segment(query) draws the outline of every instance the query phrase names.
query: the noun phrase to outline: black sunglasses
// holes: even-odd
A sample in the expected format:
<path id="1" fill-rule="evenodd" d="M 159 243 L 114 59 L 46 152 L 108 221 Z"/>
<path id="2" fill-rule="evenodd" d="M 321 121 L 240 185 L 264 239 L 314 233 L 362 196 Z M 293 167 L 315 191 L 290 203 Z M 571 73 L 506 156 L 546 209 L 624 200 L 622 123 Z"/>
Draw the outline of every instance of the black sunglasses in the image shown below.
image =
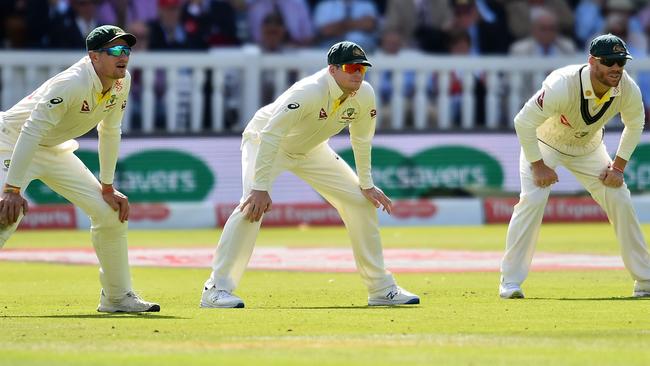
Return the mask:
<path id="1" fill-rule="evenodd" d="M 614 64 L 618 64 L 618 66 L 623 67 L 626 65 L 627 59 L 625 58 L 612 58 L 596 57 L 600 62 L 603 65 L 608 67 L 612 67 Z"/>

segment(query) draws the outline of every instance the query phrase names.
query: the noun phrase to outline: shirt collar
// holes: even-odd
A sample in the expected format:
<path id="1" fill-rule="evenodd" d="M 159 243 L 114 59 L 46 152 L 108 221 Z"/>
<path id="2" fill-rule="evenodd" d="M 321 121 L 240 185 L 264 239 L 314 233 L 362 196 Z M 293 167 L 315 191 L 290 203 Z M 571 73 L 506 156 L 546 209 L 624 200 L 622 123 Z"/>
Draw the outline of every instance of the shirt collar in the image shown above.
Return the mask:
<path id="1" fill-rule="evenodd" d="M 604 94 L 602 98 L 598 98 L 595 93 L 591 82 L 590 75 L 591 66 L 583 68 L 580 76 L 581 78 L 583 89 L 583 98 L 588 99 L 594 99 L 597 104 L 602 104 L 606 102 L 613 97 L 619 96 L 621 92 L 620 83 L 619 81 L 619 86 L 611 88 Z"/>

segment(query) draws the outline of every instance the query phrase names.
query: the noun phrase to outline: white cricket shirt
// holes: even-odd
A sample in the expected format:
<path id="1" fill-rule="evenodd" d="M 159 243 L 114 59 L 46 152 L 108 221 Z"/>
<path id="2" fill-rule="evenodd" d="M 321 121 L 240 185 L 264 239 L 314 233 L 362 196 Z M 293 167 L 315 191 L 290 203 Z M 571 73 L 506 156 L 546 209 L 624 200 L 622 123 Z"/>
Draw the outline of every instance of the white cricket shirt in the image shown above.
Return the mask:
<path id="1" fill-rule="evenodd" d="M 92 65 L 90 58 L 86 56 L 72 66 L 48 80 L 31 94 L 23 99 L 3 114 L 0 129 L 0 149 L 13 150 L 6 183 L 17 186 L 22 184 L 28 167 L 38 147 L 59 150 L 76 148 L 77 144 L 70 140 L 83 135 L 93 128 L 97 127 L 99 139 L 100 181 L 109 185 L 113 182 L 115 167 L 117 161 L 121 131 L 120 125 L 127 101 L 131 80 L 128 70 L 125 78 L 116 80 L 110 90 L 102 96 L 102 84 Z"/>
<path id="2" fill-rule="evenodd" d="M 592 152 L 602 143 L 604 126 L 614 116 L 619 113 L 625 126 L 621 137 L 616 155 L 624 159 L 629 160 L 640 139 L 643 130 L 645 118 L 643 105 L 639 88 L 631 77 L 624 71 L 618 86 L 610 89 L 599 101 L 590 82 L 590 65 L 572 65 L 555 70 L 544 81 L 541 89 L 528 101 L 515 118 L 515 128 L 527 161 L 532 162 L 543 159 L 538 146 L 539 141 L 566 155 L 579 156 Z"/>
<path id="3" fill-rule="evenodd" d="M 279 151 L 298 157 L 303 156 L 325 142 L 349 125 L 351 145 L 353 149 L 356 169 L 361 188 L 367 189 L 374 186 L 371 175 L 371 142 L 374 135 L 376 116 L 375 95 L 371 85 L 364 81 L 357 92 L 349 96 L 340 106 L 337 101 L 343 92 L 326 68 L 297 82 L 272 103 L 258 110 L 244 131 L 244 141 L 248 138 L 259 138 L 260 146 L 256 161 L 253 189 L 267 191 L 271 188 L 269 173 Z"/>

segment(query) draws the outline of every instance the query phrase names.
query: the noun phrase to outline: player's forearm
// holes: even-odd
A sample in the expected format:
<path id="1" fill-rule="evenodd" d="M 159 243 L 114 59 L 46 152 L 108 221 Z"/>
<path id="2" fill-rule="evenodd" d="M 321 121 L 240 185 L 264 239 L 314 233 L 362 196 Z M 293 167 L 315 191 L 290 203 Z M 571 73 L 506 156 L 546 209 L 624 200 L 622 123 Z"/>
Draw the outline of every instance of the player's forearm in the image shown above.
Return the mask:
<path id="1" fill-rule="evenodd" d="M 640 141 L 643 130 L 643 125 L 639 126 L 626 126 L 622 133 L 620 142 L 617 151 L 616 155 L 626 160 L 630 159 L 636 147 Z"/>
<path id="2" fill-rule="evenodd" d="M 108 136 L 100 136 L 98 145 L 98 149 L 100 170 L 100 181 L 104 183 L 111 184 L 113 183 L 115 170 L 118 158 L 119 152 L 120 136 L 110 135 Z"/>
<path id="3" fill-rule="evenodd" d="M 270 191 L 271 187 L 271 180 L 270 175 L 272 166 L 273 166 L 279 150 L 279 146 L 268 143 L 263 140 L 258 151 L 255 162 L 255 171 L 252 189 L 262 191 Z"/>
<path id="4" fill-rule="evenodd" d="M 15 187 L 21 187 L 24 182 L 26 173 L 32 161 L 37 149 L 40 140 L 39 138 L 25 133 L 21 133 L 16 143 L 11 159 L 5 183 Z"/>
<path id="5" fill-rule="evenodd" d="M 541 152 L 538 145 L 538 141 L 536 131 L 537 126 L 531 123 L 528 123 L 521 119 L 515 119 L 515 129 L 525 157 L 528 162 L 533 162 L 541 160 L 542 158 Z"/>

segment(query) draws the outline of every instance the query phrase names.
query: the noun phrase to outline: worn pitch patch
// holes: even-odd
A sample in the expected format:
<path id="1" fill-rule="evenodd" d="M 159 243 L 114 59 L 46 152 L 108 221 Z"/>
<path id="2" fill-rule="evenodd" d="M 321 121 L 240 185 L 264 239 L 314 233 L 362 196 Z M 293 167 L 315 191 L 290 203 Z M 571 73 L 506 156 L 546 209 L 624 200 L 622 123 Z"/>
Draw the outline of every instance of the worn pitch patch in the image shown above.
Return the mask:
<path id="1" fill-rule="evenodd" d="M 498 271 L 503 253 L 498 252 L 417 249 L 384 249 L 384 257 L 387 268 L 394 272 L 439 272 Z M 260 247 L 255 249 L 248 268 L 264 270 L 306 271 L 317 272 L 352 272 L 356 270 L 354 259 L 351 249 L 343 248 L 300 248 Z M 214 248 L 130 248 L 129 253 L 130 264 L 136 266 L 181 267 L 210 268 Z M 536 253 L 533 262 L 533 268 L 539 270 L 565 270 L 624 269 L 622 261 L 618 256 L 583 254 L 568 254 Z M 44 262 L 70 264 L 98 264 L 93 249 L 2 249 L 0 253 L 0 260 L 27 262 Z"/>

